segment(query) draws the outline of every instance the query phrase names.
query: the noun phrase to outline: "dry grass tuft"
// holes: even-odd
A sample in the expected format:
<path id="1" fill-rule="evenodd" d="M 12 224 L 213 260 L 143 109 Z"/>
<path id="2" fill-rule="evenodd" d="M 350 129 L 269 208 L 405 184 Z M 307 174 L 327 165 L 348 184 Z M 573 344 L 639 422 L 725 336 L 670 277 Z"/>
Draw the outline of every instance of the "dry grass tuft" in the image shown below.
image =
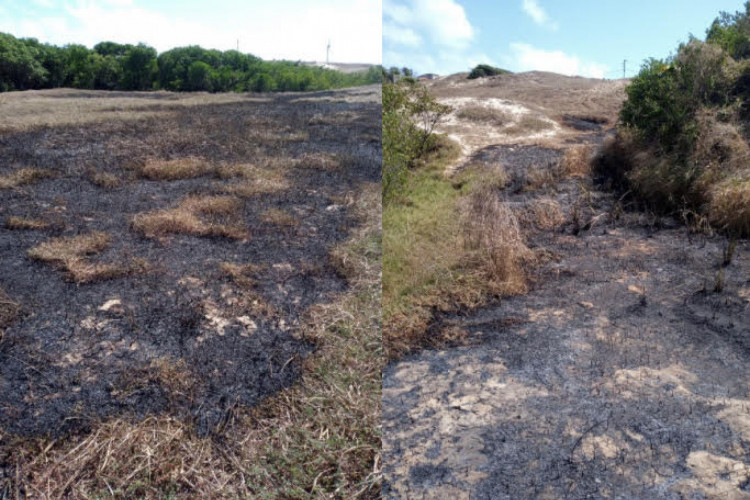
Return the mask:
<path id="1" fill-rule="evenodd" d="M 296 226 L 300 223 L 297 218 L 287 212 L 275 208 L 271 208 L 263 212 L 261 218 L 263 222 L 284 227 L 292 227 Z"/>
<path id="2" fill-rule="evenodd" d="M 283 175 L 283 168 L 287 166 L 275 163 L 265 168 L 261 168 L 244 166 L 241 175 L 236 175 L 242 179 L 242 181 L 216 187 L 218 191 L 244 198 L 251 198 L 259 195 L 279 192 L 289 188 L 289 183 Z"/>
<path id="3" fill-rule="evenodd" d="M 240 264 L 228 262 L 224 262 L 220 264 L 219 268 L 222 273 L 232 278 L 247 277 L 251 276 L 261 271 L 262 267 L 254 264 Z"/>
<path id="4" fill-rule="evenodd" d="M 475 270 L 479 271 L 483 277 L 489 280 L 491 288 L 498 294 L 508 295 L 527 292 L 527 279 L 524 265 L 532 257 L 532 253 L 526 246 L 518 222 L 512 211 L 499 197 L 495 190 L 479 186 L 465 201 L 462 212 L 462 241 L 468 257 Z"/>
<path id="5" fill-rule="evenodd" d="M 88 172 L 88 178 L 91 183 L 99 187 L 106 189 L 114 189 L 120 186 L 122 182 L 118 176 L 109 173 L 92 170 Z"/>
<path id="6" fill-rule="evenodd" d="M 146 261 L 139 259 L 135 259 L 129 263 L 118 263 L 114 264 L 92 263 L 85 257 L 105 251 L 111 245 L 111 238 L 107 233 L 97 232 L 73 237 L 55 238 L 44 242 L 28 251 L 28 256 L 32 259 L 44 262 L 65 270 L 70 279 L 78 283 L 87 283 L 109 279 L 114 279 L 146 271 L 150 267 Z"/>
<path id="7" fill-rule="evenodd" d="M 557 184 L 558 179 L 555 171 L 555 167 L 550 168 L 549 165 L 536 165 L 529 168 L 529 169 L 525 174 L 525 183 L 523 187 L 523 191 L 529 191 L 547 189 L 551 188 Z"/>
<path id="8" fill-rule="evenodd" d="M 484 106 L 472 105 L 474 106 L 467 106 L 460 109 L 456 112 L 456 116 L 461 119 L 500 127 L 512 122 L 513 118 L 513 114 L 497 109 Z"/>
<path id="9" fill-rule="evenodd" d="M 197 382 L 184 360 L 165 356 L 150 360 L 150 364 L 139 367 L 133 367 L 119 377 L 113 386 L 112 391 L 113 396 L 120 398 L 127 398 L 155 384 L 165 389 L 171 398 L 189 397 L 194 395 Z"/>
<path id="10" fill-rule="evenodd" d="M 592 149 L 591 146 L 585 145 L 577 145 L 566 150 L 558 168 L 558 175 L 561 177 L 585 177 L 591 174 Z"/>
<path id="11" fill-rule="evenodd" d="M 40 219 L 31 219 L 12 216 L 5 221 L 5 228 L 12 230 L 41 230 L 50 227 L 50 223 Z"/>
<path id="12" fill-rule="evenodd" d="M 229 278 L 240 286 L 246 289 L 249 289 L 255 286 L 256 282 L 254 277 L 261 269 L 261 267 L 253 264 L 240 264 L 228 262 L 224 262 L 220 264 L 219 269 L 223 275 Z"/>
<path id="13" fill-rule="evenodd" d="M 522 208 L 516 211 L 516 215 L 521 226 L 528 228 L 534 227 L 538 229 L 547 231 L 557 229 L 567 221 L 558 202 L 549 198 L 538 198 L 525 203 Z"/>
<path id="14" fill-rule="evenodd" d="M 0 189 L 9 189 L 24 185 L 36 183 L 44 179 L 54 177 L 54 174 L 48 170 L 33 168 L 22 168 L 0 176 Z"/>
<path id="15" fill-rule="evenodd" d="M 150 180 L 167 181 L 189 179 L 205 176 L 211 174 L 214 170 L 205 160 L 192 157 L 169 160 L 162 160 L 148 159 L 140 170 L 141 176 Z"/>
<path id="16" fill-rule="evenodd" d="M 227 219 L 236 219 L 242 206 L 242 200 L 232 196 L 191 196 L 184 199 L 177 207 L 145 213 L 135 215 L 132 220 L 132 226 L 135 231 L 148 238 L 154 238 L 163 237 L 169 234 L 184 234 L 198 236 L 218 236 L 233 239 L 244 239 L 249 237 L 248 231 L 235 220 L 228 223 L 221 223 Z"/>
<path id="17" fill-rule="evenodd" d="M 89 234 L 63 238 L 57 238 L 44 242 L 28 251 L 29 257 L 46 262 L 53 262 L 64 261 L 74 259 L 78 259 L 84 256 L 98 253 L 110 247 L 112 237 L 105 233 L 99 232 L 95 232 Z"/>
<path id="18" fill-rule="evenodd" d="M 711 197 L 708 210 L 711 224 L 732 234 L 739 237 L 750 237 L 750 178 L 731 178 L 713 186 L 710 192 Z"/>
<path id="19" fill-rule="evenodd" d="M 299 167 L 327 171 L 339 171 L 344 163 L 339 156 L 322 153 L 306 153 L 301 155 L 296 163 Z"/>
<path id="20" fill-rule="evenodd" d="M 512 135 L 531 135 L 551 129 L 554 125 L 550 121 L 538 116 L 531 114 L 523 114 L 518 122 L 509 127 L 504 129 L 504 133 Z"/>

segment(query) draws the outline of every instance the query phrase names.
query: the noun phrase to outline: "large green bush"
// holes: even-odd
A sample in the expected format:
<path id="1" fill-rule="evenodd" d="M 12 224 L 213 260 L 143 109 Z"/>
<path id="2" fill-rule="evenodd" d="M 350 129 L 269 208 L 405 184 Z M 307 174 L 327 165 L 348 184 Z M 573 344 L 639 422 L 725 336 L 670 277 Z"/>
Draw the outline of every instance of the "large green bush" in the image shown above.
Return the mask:
<path id="1" fill-rule="evenodd" d="M 648 59 L 626 90 L 627 98 L 620 112 L 620 125 L 616 139 L 607 143 L 596 164 L 600 176 L 652 210 L 667 213 L 681 212 L 706 217 L 716 227 L 738 234 L 748 235 L 750 207 L 750 148 L 747 141 L 748 121 L 750 117 L 750 2 L 746 2 L 744 11 L 733 15 L 722 13 L 708 30 L 706 43 L 691 37 L 690 41 L 679 46 L 676 55 L 664 60 Z"/>
<path id="2" fill-rule="evenodd" d="M 510 72 L 506 70 L 485 64 L 479 64 L 473 68 L 467 78 L 472 79 L 499 75 L 506 74 L 510 74 Z"/>

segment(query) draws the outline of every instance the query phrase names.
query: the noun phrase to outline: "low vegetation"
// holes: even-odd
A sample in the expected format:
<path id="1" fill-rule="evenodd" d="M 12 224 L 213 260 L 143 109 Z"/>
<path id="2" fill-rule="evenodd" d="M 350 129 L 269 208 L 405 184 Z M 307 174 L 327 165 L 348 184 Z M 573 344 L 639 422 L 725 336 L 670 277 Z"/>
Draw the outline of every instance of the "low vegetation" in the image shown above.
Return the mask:
<path id="1" fill-rule="evenodd" d="M 118 278 L 147 270 L 149 265 L 141 259 L 135 259 L 131 262 L 125 263 L 93 263 L 86 257 L 100 253 L 110 247 L 112 239 L 109 234 L 98 232 L 88 234 L 71 237 L 57 238 L 46 241 L 28 251 L 29 258 L 47 263 L 64 270 L 72 281 L 79 283 L 89 283 L 102 280 Z"/>
<path id="2" fill-rule="evenodd" d="M 38 230 L 45 229 L 51 225 L 47 222 L 39 219 L 34 219 L 11 216 L 6 220 L 5 225 L 6 229 L 23 230 Z"/>
<path id="3" fill-rule="evenodd" d="M 750 236 L 750 169 L 746 166 L 750 154 L 745 131 L 750 115 L 750 77 L 750 54 L 744 48 L 750 45 L 750 1 L 744 11 L 732 15 L 724 13 L 711 25 L 705 42 L 694 38 L 679 47 L 676 55 L 664 60 L 648 60 L 627 89 L 628 98 L 620 114 L 620 125 L 616 139 L 608 142 L 596 162 L 597 174 L 615 187 L 630 193 L 635 200 L 658 213 L 690 213 L 707 218 L 715 228 L 735 235 Z"/>
<path id="4" fill-rule="evenodd" d="M 133 217 L 132 224 L 133 229 L 147 238 L 155 238 L 162 237 L 172 234 L 181 234 L 197 236 L 218 236 L 233 239 L 244 239 L 250 236 L 248 232 L 236 217 L 242 207 L 242 200 L 232 196 L 189 196 L 183 200 L 174 208 L 138 214 Z"/>
<path id="5" fill-rule="evenodd" d="M 433 127 L 450 109 L 438 104 L 430 94 L 415 84 L 402 82 L 384 85 L 383 114 L 383 200 L 384 255 L 383 266 L 383 342 L 390 360 L 422 347 L 443 345 L 460 339 L 460 332 L 431 328 L 435 311 L 453 311 L 463 307 L 475 307 L 491 297 L 522 292 L 526 288 L 525 266 L 530 254 L 524 243 L 514 213 L 499 199 L 499 189 L 505 181 L 500 173 L 488 178 L 470 170 L 448 179 L 444 174 L 446 166 L 457 159 L 460 153 L 459 146 L 447 138 L 432 133 Z M 430 114 L 429 126 L 417 125 L 424 118 L 425 108 Z"/>
<path id="6" fill-rule="evenodd" d="M 49 171 L 36 168 L 22 168 L 10 172 L 4 175 L 0 175 L 0 189 L 9 189 L 25 185 L 36 183 L 44 179 L 52 177 L 54 175 Z"/>
<path id="7" fill-rule="evenodd" d="M 492 125 L 498 127 L 504 126 L 511 122 L 513 118 L 511 114 L 502 110 L 493 108 L 488 106 L 473 105 L 463 107 L 456 112 L 456 116 L 461 119 Z"/>

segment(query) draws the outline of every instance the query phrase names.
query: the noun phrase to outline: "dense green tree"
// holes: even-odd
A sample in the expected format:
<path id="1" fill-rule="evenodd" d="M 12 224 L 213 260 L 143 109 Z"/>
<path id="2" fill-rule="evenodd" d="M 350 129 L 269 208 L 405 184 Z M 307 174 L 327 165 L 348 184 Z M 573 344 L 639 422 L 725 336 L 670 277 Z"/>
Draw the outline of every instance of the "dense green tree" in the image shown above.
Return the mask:
<path id="1" fill-rule="evenodd" d="M 80 45 L 60 47 L 40 43 L 33 39 L 18 39 L 8 34 L 0 34 L 0 91 L 39 88 L 71 87 L 93 89 L 150 90 L 160 88 L 176 91 L 202 90 L 215 92 L 236 91 L 297 91 L 335 88 L 381 82 L 382 67 L 374 67 L 363 73 L 350 74 L 288 61 L 264 61 L 255 56 L 232 50 L 224 52 L 193 46 L 172 49 L 157 56 L 155 49 L 144 44 L 132 45 L 106 41 L 96 44 L 92 50 Z"/>
<path id="2" fill-rule="evenodd" d="M 211 91 L 213 86 L 212 87 L 211 77 L 212 69 L 210 65 L 201 61 L 194 61 L 188 68 L 187 82 L 188 86 L 187 90 L 196 91 Z"/>
<path id="3" fill-rule="evenodd" d="M 153 88 L 158 73 L 157 62 L 157 54 L 155 49 L 144 44 L 139 44 L 138 46 L 130 47 L 122 57 L 122 71 L 121 88 L 128 90 L 149 90 Z"/>

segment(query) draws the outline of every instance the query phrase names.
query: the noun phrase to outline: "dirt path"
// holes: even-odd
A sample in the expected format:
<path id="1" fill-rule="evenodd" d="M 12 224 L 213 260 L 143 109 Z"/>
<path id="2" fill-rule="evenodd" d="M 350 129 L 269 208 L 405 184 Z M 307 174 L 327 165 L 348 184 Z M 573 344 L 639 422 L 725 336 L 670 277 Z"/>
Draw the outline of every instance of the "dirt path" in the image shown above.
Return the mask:
<path id="1" fill-rule="evenodd" d="M 611 213 L 615 201 L 611 195 L 595 191 L 590 181 L 566 181 L 543 192 L 506 191 L 506 200 L 514 206 L 543 198 L 559 203 L 568 223 L 554 230 L 531 232 L 529 245 L 548 256 L 533 291 L 465 316 L 445 317 L 441 321 L 466 330 L 471 346 L 438 351 L 427 351 L 388 366 L 383 379 L 384 491 L 385 498 L 466 498 L 489 499 L 548 498 L 750 498 L 750 244 L 739 243 L 731 264 L 723 269 L 722 292 L 714 291 L 725 243 L 723 239 L 691 236 L 676 221 L 650 219 L 642 214 L 626 214 L 614 222 L 604 215 L 592 229 L 574 235 L 573 213 L 580 209 L 582 218 Z M 482 152 L 486 161 L 494 158 L 516 177 L 532 155 L 545 156 L 543 148 L 493 147 Z"/>

